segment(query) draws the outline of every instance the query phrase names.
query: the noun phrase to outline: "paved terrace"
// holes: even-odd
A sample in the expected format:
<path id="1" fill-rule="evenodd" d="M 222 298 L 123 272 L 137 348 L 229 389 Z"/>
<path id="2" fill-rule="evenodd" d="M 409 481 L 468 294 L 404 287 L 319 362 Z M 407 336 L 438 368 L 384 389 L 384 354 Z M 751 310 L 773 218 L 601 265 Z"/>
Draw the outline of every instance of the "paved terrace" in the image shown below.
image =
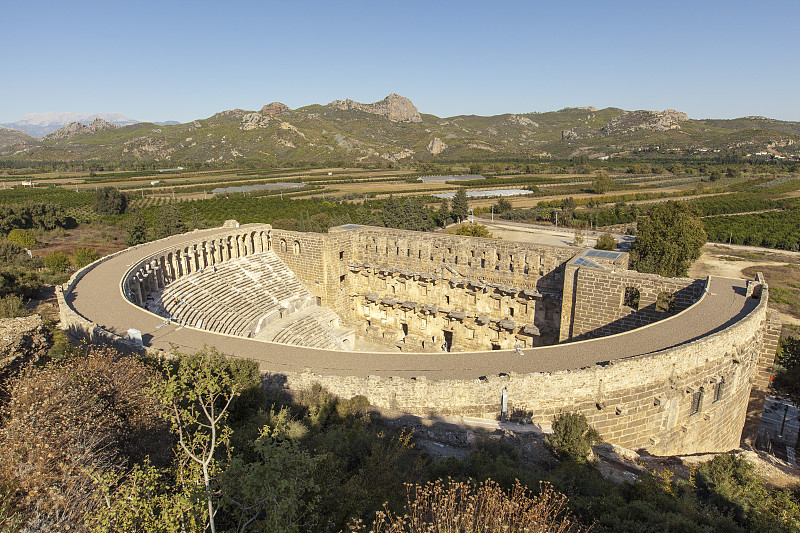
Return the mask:
<path id="1" fill-rule="evenodd" d="M 740 320 L 756 308 L 758 300 L 745 297 L 746 281 L 714 277 L 707 292 L 698 302 L 678 315 L 636 330 L 612 336 L 567 344 L 527 349 L 521 355 L 513 351 L 458 352 L 435 354 L 392 352 L 375 353 L 330 351 L 260 341 L 209 332 L 175 324 L 164 325 L 164 319 L 129 302 L 122 296 L 121 281 L 128 268 L 139 260 L 165 247 L 165 240 L 125 251 L 98 265 L 79 281 L 66 300 L 79 314 L 109 331 L 124 336 L 129 328 L 140 329 L 146 348 L 169 351 L 171 344 L 186 352 L 198 351 L 205 346 L 215 346 L 226 355 L 257 360 L 265 372 L 300 372 L 308 370 L 321 375 L 403 377 L 425 377 L 430 380 L 469 379 L 506 373 L 550 372 L 588 367 L 600 363 L 652 353 L 694 341 L 722 330 Z M 197 239 L 227 233 L 232 230 L 220 228 L 176 236 L 166 242 L 171 248 Z"/>

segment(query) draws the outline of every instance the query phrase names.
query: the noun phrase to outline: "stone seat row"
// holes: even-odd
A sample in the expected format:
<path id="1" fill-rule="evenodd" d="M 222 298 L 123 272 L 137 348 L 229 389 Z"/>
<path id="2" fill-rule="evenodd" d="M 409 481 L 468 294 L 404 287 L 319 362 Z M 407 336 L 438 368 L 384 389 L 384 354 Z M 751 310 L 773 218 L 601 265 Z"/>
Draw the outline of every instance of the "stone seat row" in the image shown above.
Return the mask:
<path id="1" fill-rule="evenodd" d="M 331 310 L 318 306 L 312 306 L 273 324 L 258 335 L 258 339 L 286 344 L 306 346 L 315 348 L 336 350 L 341 349 L 341 340 L 348 332 L 336 327 L 338 323 L 338 316 Z"/>
<path id="2" fill-rule="evenodd" d="M 313 297 L 285 264 L 271 251 L 215 265 L 173 281 L 158 295 L 157 306 L 164 315 L 182 323 L 216 332 L 242 336 L 253 336 L 261 325 L 271 317 L 279 317 L 283 314 L 307 307 L 313 301 Z"/>

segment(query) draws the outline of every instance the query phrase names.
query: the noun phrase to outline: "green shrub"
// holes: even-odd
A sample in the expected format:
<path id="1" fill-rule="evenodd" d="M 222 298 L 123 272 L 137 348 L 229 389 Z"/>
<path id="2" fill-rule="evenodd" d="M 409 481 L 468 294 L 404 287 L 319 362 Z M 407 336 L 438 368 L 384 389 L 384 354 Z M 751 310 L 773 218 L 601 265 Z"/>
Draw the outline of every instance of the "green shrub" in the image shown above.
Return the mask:
<path id="1" fill-rule="evenodd" d="M 17 228 L 10 231 L 7 237 L 9 241 L 18 245 L 23 248 L 31 248 L 37 244 L 36 239 L 25 230 Z"/>
<path id="2" fill-rule="evenodd" d="M 727 453 L 718 456 L 698 468 L 696 480 L 699 492 L 709 504 L 723 513 L 731 516 L 738 522 L 754 531 L 796 531 L 800 521 L 800 508 L 795 496 L 788 492 L 768 490 L 752 465 L 742 455 Z"/>
<path id="3" fill-rule="evenodd" d="M 32 298 L 37 296 L 42 284 L 42 281 L 36 272 L 24 269 L 14 268 L 5 268 L 0 271 L 0 297 L 12 294 L 25 298 Z"/>
<path id="4" fill-rule="evenodd" d="M 578 413 L 562 413 L 554 417 L 552 427 L 553 433 L 545 438 L 545 442 L 552 453 L 561 460 L 567 460 L 579 462 L 585 462 L 590 454 L 591 446 L 602 442 L 600 435 L 595 429 L 589 426 L 585 415 Z"/>
<path id="5" fill-rule="evenodd" d="M 15 294 L 9 294 L 0 298 L 0 318 L 10 318 L 27 316 L 30 312 L 24 304 L 22 298 Z"/>
<path id="6" fill-rule="evenodd" d="M 92 248 L 88 247 L 81 247 L 74 250 L 73 257 L 74 261 L 77 268 L 81 268 L 95 261 L 101 257 L 98 252 Z"/>
<path id="7" fill-rule="evenodd" d="M 5 264 L 11 264 L 19 254 L 23 253 L 22 247 L 6 238 L 0 238 L 0 263 Z"/>
<path id="8" fill-rule="evenodd" d="M 455 230 L 455 234 L 469 236 L 487 238 L 493 238 L 493 236 L 486 226 L 480 224 L 472 223 L 468 223 L 470 224 L 465 224 L 459 227 Z"/>
<path id="9" fill-rule="evenodd" d="M 128 203 L 128 199 L 126 194 L 113 187 L 104 187 L 95 191 L 93 209 L 97 213 L 103 215 L 115 215 L 125 213 Z"/>
<path id="10" fill-rule="evenodd" d="M 70 266 L 69 258 L 62 252 L 53 252 L 43 258 L 44 266 L 49 269 L 54 273 L 58 273 L 65 272 Z"/>
<path id="11" fill-rule="evenodd" d="M 616 248 L 617 242 L 610 233 L 603 233 L 597 240 L 596 244 L 594 248 L 600 250 L 613 250 Z"/>

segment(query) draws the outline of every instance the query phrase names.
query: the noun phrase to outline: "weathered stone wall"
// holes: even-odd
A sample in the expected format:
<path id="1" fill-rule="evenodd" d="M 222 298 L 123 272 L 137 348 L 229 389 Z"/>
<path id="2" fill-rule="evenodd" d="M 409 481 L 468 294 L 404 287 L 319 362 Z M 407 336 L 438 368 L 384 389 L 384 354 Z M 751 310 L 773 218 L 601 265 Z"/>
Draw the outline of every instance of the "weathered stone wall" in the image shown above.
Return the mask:
<path id="1" fill-rule="evenodd" d="M 272 251 L 292 270 L 297 277 L 319 301 L 321 305 L 333 307 L 329 302 L 330 296 L 327 291 L 328 279 L 326 269 L 327 261 L 325 257 L 326 247 L 325 236 L 321 234 L 298 232 L 275 229 L 270 229 L 268 233 Z"/>
<path id="2" fill-rule="evenodd" d="M 464 278 L 502 284 L 548 292 L 560 293 L 563 285 L 563 265 L 582 249 L 547 246 L 489 239 L 368 227 L 363 227 L 354 232 L 354 260 L 378 266 L 387 266 L 419 272 L 433 273 L 446 264 Z M 628 254 L 623 254 L 626 263 Z"/>
<path id="3" fill-rule="evenodd" d="M 755 446 L 758 433 L 766 395 L 773 372 L 773 365 L 779 342 L 782 326 L 780 317 L 775 312 L 768 312 L 762 344 L 758 356 L 757 367 L 752 377 L 752 387 L 747 410 L 746 421 L 742 434 L 742 444 L 753 447 Z M 758 291 L 764 291 L 767 287 L 762 274 L 758 272 L 755 280 L 762 285 L 755 285 L 755 296 L 759 296 Z"/>
<path id="4" fill-rule="evenodd" d="M 468 381 L 369 377 L 365 378 L 325 376 L 311 373 L 272 376 L 276 381 L 301 390 L 318 382 L 335 394 L 347 398 L 360 394 L 366 396 L 373 405 L 420 415 L 439 414 L 499 418 L 502 391 L 506 388 L 511 416 L 538 424 L 549 424 L 556 413 L 567 411 L 582 411 L 608 442 L 661 455 L 724 451 L 737 447 L 744 423 L 751 389 L 751 378 L 757 370 L 763 352 L 770 349 L 764 336 L 767 318 L 765 293 L 756 309 L 740 321 L 713 335 L 675 348 L 606 365 L 562 372 L 496 376 Z"/>
<path id="5" fill-rule="evenodd" d="M 351 265 L 352 312 L 349 319 L 371 340 L 397 346 L 404 351 L 460 351 L 472 349 L 513 349 L 552 344 L 554 340 L 553 310 L 558 309 L 561 300 L 546 297 L 536 290 L 515 288 L 458 278 L 445 271 L 444 276 L 393 269 L 368 268 L 361 265 Z"/>
<path id="6" fill-rule="evenodd" d="M 618 271 L 579 266 L 569 262 L 565 269 L 564 293 L 562 302 L 560 341 L 577 340 L 605 336 L 631 330 L 663 319 L 687 308 L 699 298 L 705 286 L 705 281 L 685 278 L 668 278 L 626 270 Z M 627 306 L 624 301 L 627 287 L 638 291 L 638 307 Z M 672 309 L 660 311 L 657 304 L 658 299 L 661 294 L 674 297 Z"/>

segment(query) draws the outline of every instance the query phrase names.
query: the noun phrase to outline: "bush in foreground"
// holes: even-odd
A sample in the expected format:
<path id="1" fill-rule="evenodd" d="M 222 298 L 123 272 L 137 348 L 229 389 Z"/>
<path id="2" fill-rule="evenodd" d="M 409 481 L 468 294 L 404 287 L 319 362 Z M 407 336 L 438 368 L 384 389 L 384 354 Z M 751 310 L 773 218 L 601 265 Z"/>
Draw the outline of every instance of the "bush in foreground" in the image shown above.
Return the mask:
<path id="1" fill-rule="evenodd" d="M 554 417 L 552 427 L 554 432 L 547 437 L 545 442 L 553 454 L 561 460 L 570 460 L 578 462 L 585 462 L 590 454 L 592 446 L 602 442 L 600 435 L 595 429 L 589 426 L 586 418 L 583 414 L 575 413 L 562 413 Z"/>
<path id="2" fill-rule="evenodd" d="M 464 533 L 543 531 L 550 533 L 575 533 L 586 530 L 570 514 L 567 507 L 568 500 L 564 495 L 556 492 L 547 483 L 541 483 L 539 494 L 532 494 L 518 480 L 508 494 L 495 482 L 488 480 L 476 485 L 468 483 L 439 480 L 421 485 L 407 485 L 407 504 L 402 515 L 393 513 L 387 509 L 377 513 L 373 524 L 369 531 L 373 533 L 435 533 L 455 532 Z M 351 531 L 366 532 L 365 524 L 357 523 L 351 526 Z"/>

